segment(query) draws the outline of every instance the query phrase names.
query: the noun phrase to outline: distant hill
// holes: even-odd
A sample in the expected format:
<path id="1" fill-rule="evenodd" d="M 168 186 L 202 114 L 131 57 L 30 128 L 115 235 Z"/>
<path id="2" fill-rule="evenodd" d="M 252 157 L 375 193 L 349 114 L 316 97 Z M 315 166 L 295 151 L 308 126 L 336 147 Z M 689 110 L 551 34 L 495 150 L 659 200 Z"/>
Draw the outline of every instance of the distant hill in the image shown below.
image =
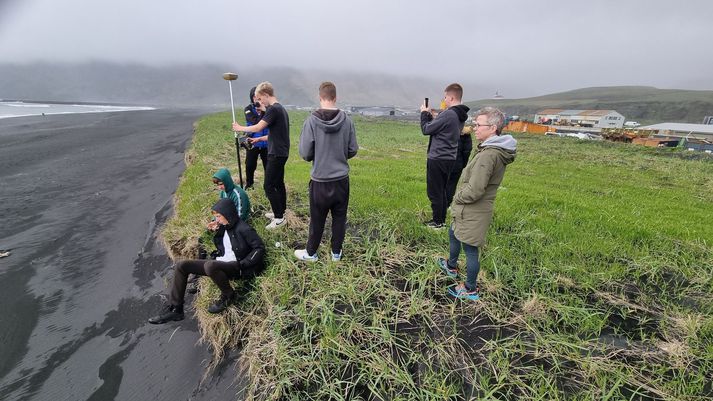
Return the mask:
<path id="1" fill-rule="evenodd" d="M 154 67 L 142 65 L 95 62 L 78 64 L 52 64 L 48 63 L 20 64 L 0 64 L 0 99 L 52 101 L 98 102 L 186 106 L 223 107 L 229 104 L 228 87 L 221 74 L 228 71 L 238 72 L 240 78 L 233 85 L 235 100 L 239 106 L 247 103 L 249 88 L 266 79 L 274 84 L 280 103 L 305 106 L 318 104 L 316 92 L 321 81 L 330 80 L 337 84 L 340 105 L 362 105 L 407 106 L 417 109 L 424 96 L 441 95 L 445 83 L 417 77 L 409 77 L 372 73 L 359 73 L 273 68 L 238 70 L 233 66 L 219 65 L 180 65 L 164 67 Z M 470 93 L 479 93 L 473 85 Z"/>
<path id="2" fill-rule="evenodd" d="M 478 108 L 486 105 L 499 107 L 509 115 L 518 115 L 524 118 L 531 118 L 537 111 L 547 108 L 586 109 L 613 109 L 625 116 L 627 120 L 633 120 L 645 124 L 664 122 L 676 122 L 701 123 L 705 115 L 713 115 L 713 91 L 701 91 L 668 89 L 640 86 L 621 86 L 617 87 L 600 87 L 586 88 L 536 97 L 517 99 L 485 99 L 466 103 L 472 108 Z"/>

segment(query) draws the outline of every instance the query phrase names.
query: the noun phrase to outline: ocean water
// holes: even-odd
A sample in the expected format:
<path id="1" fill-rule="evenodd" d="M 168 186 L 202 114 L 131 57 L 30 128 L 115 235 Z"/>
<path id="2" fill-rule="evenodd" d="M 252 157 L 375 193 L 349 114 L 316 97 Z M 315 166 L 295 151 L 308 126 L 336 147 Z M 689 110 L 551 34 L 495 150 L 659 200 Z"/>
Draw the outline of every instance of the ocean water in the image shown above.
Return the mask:
<path id="1" fill-rule="evenodd" d="M 145 110 L 153 110 L 156 108 L 150 107 L 128 106 L 73 104 L 39 103 L 35 103 L 14 101 L 0 101 L 0 119 L 16 117 L 34 116 L 64 114 L 95 113 Z"/>

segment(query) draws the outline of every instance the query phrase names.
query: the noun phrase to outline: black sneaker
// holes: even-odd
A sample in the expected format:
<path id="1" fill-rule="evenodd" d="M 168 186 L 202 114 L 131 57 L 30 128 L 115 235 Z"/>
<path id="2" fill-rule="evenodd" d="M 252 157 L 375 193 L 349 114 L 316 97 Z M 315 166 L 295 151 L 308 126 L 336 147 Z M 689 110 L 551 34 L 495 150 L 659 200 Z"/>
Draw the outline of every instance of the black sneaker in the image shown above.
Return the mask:
<path id="1" fill-rule="evenodd" d="M 184 319 L 183 306 L 167 305 L 162 309 L 160 314 L 156 316 L 149 318 L 148 322 L 152 324 L 163 324 L 172 321 L 180 321 Z"/>
<path id="2" fill-rule="evenodd" d="M 233 303 L 236 297 L 236 293 L 234 291 L 231 295 L 227 296 L 222 296 L 218 300 L 208 307 L 208 313 L 215 314 L 220 313 L 226 309 L 229 305 Z"/>
<path id="3" fill-rule="evenodd" d="M 426 221 L 425 226 L 432 229 L 437 230 L 444 228 L 444 224 L 442 223 L 436 223 L 434 220 L 427 222 Z"/>

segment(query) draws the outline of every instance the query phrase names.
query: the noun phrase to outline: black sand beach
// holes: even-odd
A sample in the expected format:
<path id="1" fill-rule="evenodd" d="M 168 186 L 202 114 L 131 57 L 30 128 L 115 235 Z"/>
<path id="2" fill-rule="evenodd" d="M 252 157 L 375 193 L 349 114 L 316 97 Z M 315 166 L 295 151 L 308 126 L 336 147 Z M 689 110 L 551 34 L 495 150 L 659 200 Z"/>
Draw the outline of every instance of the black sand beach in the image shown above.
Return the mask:
<path id="1" fill-rule="evenodd" d="M 158 326 L 149 325 L 145 320 L 159 309 L 171 263 L 156 237 L 158 227 L 171 214 L 171 198 L 184 167 L 184 150 L 190 141 L 193 122 L 203 113 L 196 111 L 159 110 L 129 112 L 0 119 L 0 249 L 11 253 L 0 261 L 0 400 L 183 400 L 234 399 L 239 391 L 234 364 L 229 360 L 222 371 L 201 381 L 210 355 L 205 345 L 197 344 L 198 331 L 190 310 L 183 322 Z"/>

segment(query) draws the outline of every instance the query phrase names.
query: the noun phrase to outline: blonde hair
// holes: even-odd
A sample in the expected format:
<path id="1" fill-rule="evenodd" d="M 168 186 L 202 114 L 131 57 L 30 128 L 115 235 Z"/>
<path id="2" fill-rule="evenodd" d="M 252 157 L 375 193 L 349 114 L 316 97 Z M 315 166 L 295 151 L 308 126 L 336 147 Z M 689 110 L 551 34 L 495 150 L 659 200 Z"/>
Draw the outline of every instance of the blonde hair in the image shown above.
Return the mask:
<path id="1" fill-rule="evenodd" d="M 264 81 L 257 85 L 255 92 L 256 93 L 258 93 L 269 96 L 274 96 L 274 90 L 272 85 L 270 82 Z"/>

